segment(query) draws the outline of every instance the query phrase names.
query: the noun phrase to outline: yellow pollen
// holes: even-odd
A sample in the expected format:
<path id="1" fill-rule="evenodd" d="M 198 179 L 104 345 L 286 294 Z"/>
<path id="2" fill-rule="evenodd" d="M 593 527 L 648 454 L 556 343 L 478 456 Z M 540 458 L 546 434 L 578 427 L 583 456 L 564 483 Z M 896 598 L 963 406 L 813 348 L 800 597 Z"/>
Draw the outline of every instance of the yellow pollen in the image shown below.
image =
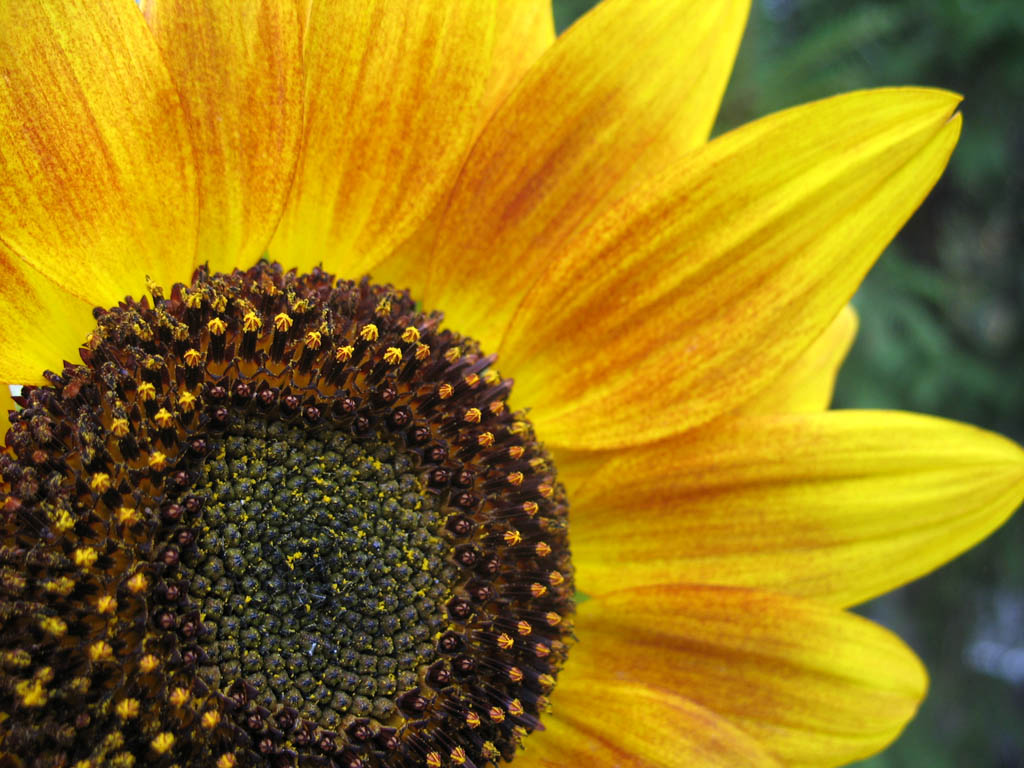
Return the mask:
<path id="1" fill-rule="evenodd" d="M 178 403 L 183 412 L 190 413 L 194 410 L 196 399 L 192 393 L 185 391 L 179 397 Z"/>
<path id="2" fill-rule="evenodd" d="M 219 724 L 221 719 L 220 713 L 215 710 L 209 710 L 202 715 L 201 722 L 203 727 L 209 730 L 216 728 Z"/>
<path id="3" fill-rule="evenodd" d="M 129 433 L 130 429 L 130 425 L 128 420 L 124 418 L 116 418 L 112 420 L 111 427 L 111 431 L 113 435 L 119 438 L 126 437 Z"/>
<path id="4" fill-rule="evenodd" d="M 202 355 L 200 351 L 194 348 L 190 348 L 184 353 L 183 358 L 187 366 L 194 368 L 199 366 L 202 362 Z"/>
<path id="5" fill-rule="evenodd" d="M 255 332 L 260 330 L 262 326 L 262 320 L 256 311 L 250 310 L 243 317 L 242 326 L 243 332 Z"/>
<path id="6" fill-rule="evenodd" d="M 138 572 L 131 577 L 127 582 L 127 586 L 130 591 L 136 594 L 142 593 L 148 589 L 148 581 L 146 577 L 142 572 Z"/>
<path id="7" fill-rule="evenodd" d="M 167 428 L 171 426 L 173 422 L 173 415 L 164 408 L 160 408 L 154 416 L 154 420 L 161 428 Z"/>
<path id="8" fill-rule="evenodd" d="M 514 699 L 509 703 L 508 708 L 509 713 L 513 716 L 518 716 L 523 714 L 524 710 L 523 706 L 519 699 Z"/>
<path id="9" fill-rule="evenodd" d="M 550 546 L 547 542 L 541 541 L 535 545 L 535 552 L 538 557 L 546 557 L 551 554 L 552 550 Z"/>
<path id="10" fill-rule="evenodd" d="M 500 756 L 500 752 L 491 741 L 485 741 L 481 748 L 482 754 L 486 759 L 493 760 L 497 760 Z"/>
<path id="11" fill-rule="evenodd" d="M 534 652 L 537 657 L 542 658 L 547 657 L 550 653 L 550 647 L 543 643 L 537 643 L 534 648 Z"/>
<path id="12" fill-rule="evenodd" d="M 553 493 L 553 487 L 549 484 L 543 483 L 538 486 L 538 492 L 545 498 L 550 498 Z"/>
<path id="13" fill-rule="evenodd" d="M 553 611 L 549 611 L 549 612 L 545 614 L 545 619 L 547 623 L 551 626 L 557 626 L 561 621 L 561 617 L 558 613 Z"/>
<path id="14" fill-rule="evenodd" d="M 113 650 L 110 645 L 103 641 L 98 641 L 89 646 L 88 652 L 90 659 L 94 662 L 112 661 L 113 657 Z"/>
<path id="15" fill-rule="evenodd" d="M 532 626 L 528 622 L 524 620 L 520 620 L 517 624 L 517 632 L 523 636 L 527 636 L 531 634 L 532 630 Z"/>
<path id="16" fill-rule="evenodd" d="M 322 338 L 320 331 L 309 331 L 304 338 L 305 345 L 310 349 L 314 351 L 320 349 Z"/>
<path id="17" fill-rule="evenodd" d="M 45 591 L 56 593 L 62 596 L 67 596 L 73 590 L 75 583 L 71 578 L 64 576 L 57 579 L 48 580 L 44 585 Z"/>
<path id="18" fill-rule="evenodd" d="M 534 598 L 539 598 L 546 594 L 547 590 L 546 586 L 537 582 L 531 584 L 530 589 L 531 593 Z"/>
<path id="19" fill-rule="evenodd" d="M 496 642 L 499 648 L 503 650 L 508 650 L 512 648 L 514 644 L 514 639 L 508 634 L 503 632 L 498 637 Z"/>
<path id="20" fill-rule="evenodd" d="M 503 539 L 506 545 L 511 546 L 518 545 L 522 540 L 521 534 L 517 529 L 512 529 L 503 533 Z"/>
<path id="21" fill-rule="evenodd" d="M 464 749 L 460 746 L 451 750 L 450 755 L 452 762 L 456 765 L 464 765 L 468 759 Z"/>
<path id="22" fill-rule="evenodd" d="M 443 400 L 449 399 L 454 393 L 454 389 L 450 383 L 444 383 L 439 386 L 438 391 L 438 396 Z"/>
<path id="23" fill-rule="evenodd" d="M 218 759 L 217 764 L 217 768 L 234 768 L 238 762 L 232 753 L 223 753 Z"/>
<path id="24" fill-rule="evenodd" d="M 392 311 L 392 303 L 389 297 L 384 296 L 379 302 L 375 308 L 374 313 L 377 316 L 382 318 L 390 315 Z"/>
<path id="25" fill-rule="evenodd" d="M 350 345 L 346 346 L 342 346 L 337 349 L 335 353 L 335 360 L 338 362 L 343 363 L 350 360 L 354 352 L 354 347 Z"/>
<path id="26" fill-rule="evenodd" d="M 62 637 L 67 631 L 67 625 L 63 620 L 57 617 L 44 617 L 39 623 L 42 630 L 47 633 L 56 637 Z"/>
<path id="27" fill-rule="evenodd" d="M 428 358 L 430 354 L 430 349 L 429 345 L 422 343 L 417 343 L 416 348 L 415 355 L 416 361 L 422 361 Z"/>
<path id="28" fill-rule="evenodd" d="M 98 553 L 93 547 L 79 547 L 72 554 L 72 558 L 77 566 L 87 568 L 92 566 L 98 558 Z"/>
<path id="29" fill-rule="evenodd" d="M 100 472 L 92 476 L 89 484 L 92 491 L 99 493 L 104 493 L 110 488 L 110 478 L 109 474 Z"/>
<path id="30" fill-rule="evenodd" d="M 485 383 L 492 386 L 498 383 L 501 379 L 500 375 L 494 369 L 489 369 L 484 373 L 483 378 Z"/>
<path id="31" fill-rule="evenodd" d="M 477 408 L 474 407 L 467 410 L 464 416 L 464 420 L 469 423 L 480 423 L 482 415 L 481 411 Z"/>
<path id="32" fill-rule="evenodd" d="M 167 458 L 166 455 L 159 451 L 154 451 L 148 458 L 148 464 L 151 469 L 162 470 L 166 465 Z"/>
<path id="33" fill-rule="evenodd" d="M 156 390 L 154 385 L 150 382 L 142 382 L 137 389 L 137 393 L 138 397 L 141 402 L 147 402 L 155 399 L 156 395 Z"/>
<path id="34" fill-rule="evenodd" d="M 121 506 L 116 513 L 118 523 L 134 523 L 138 520 L 137 510 L 131 507 Z"/>
<path id="35" fill-rule="evenodd" d="M 511 459 L 517 460 L 523 456 L 525 450 L 523 446 L 516 445 L 509 447 L 508 453 Z"/>
<path id="36" fill-rule="evenodd" d="M 139 662 L 140 669 L 144 674 L 148 674 L 158 668 L 159 664 L 158 658 L 152 654 L 146 654 Z"/>
<path id="37" fill-rule="evenodd" d="M 490 402 L 488 408 L 492 414 L 496 416 L 500 415 L 504 412 L 505 408 L 505 403 L 496 399 L 495 401 Z"/>
<path id="38" fill-rule="evenodd" d="M 118 716 L 123 720 L 131 719 L 139 715 L 140 709 L 140 702 L 134 698 L 127 698 L 122 700 L 116 705 L 115 710 Z"/>
<path id="39" fill-rule="evenodd" d="M 524 479 L 523 473 L 518 471 L 507 474 L 507 481 L 513 486 L 517 487 L 521 485 Z"/>
<path id="40" fill-rule="evenodd" d="M 164 754 L 172 748 L 175 738 L 171 733 L 166 731 L 157 735 L 151 742 L 151 746 L 157 754 Z"/>
<path id="41" fill-rule="evenodd" d="M 515 421 L 509 428 L 509 432 L 514 435 L 519 435 L 524 433 L 528 430 L 529 426 L 526 422 L 520 421 Z"/>
<path id="42" fill-rule="evenodd" d="M 176 687 L 173 691 L 170 697 L 170 702 L 174 707 L 179 708 L 183 707 L 188 701 L 190 697 L 190 693 L 185 687 Z"/>
<path id="43" fill-rule="evenodd" d="M 388 347 L 383 356 L 384 361 L 391 365 L 396 365 L 402 361 L 402 351 L 396 347 Z"/>
<path id="44" fill-rule="evenodd" d="M 202 297 L 200 293 L 196 292 L 189 292 L 186 294 L 185 301 L 186 307 L 190 309 L 200 309 L 202 305 Z"/>
<path id="45" fill-rule="evenodd" d="M 359 333 L 361 339 L 365 341 L 376 341 L 379 337 L 379 332 L 378 328 L 375 324 L 369 323 L 362 327 Z"/>
<path id="46" fill-rule="evenodd" d="M 441 768 L 442 764 L 441 754 L 436 751 L 431 751 L 426 756 L 425 765 L 426 763 L 427 768 Z"/>
<path id="47" fill-rule="evenodd" d="M 273 323 L 276 330 L 282 332 L 286 332 L 293 326 L 293 320 L 289 314 L 282 312 L 275 316 Z"/>
<path id="48" fill-rule="evenodd" d="M 461 351 L 458 345 L 450 348 L 444 353 L 444 357 L 446 361 L 452 364 L 458 361 L 461 356 Z"/>
<path id="49" fill-rule="evenodd" d="M 542 687 L 550 689 L 555 685 L 556 681 L 554 677 L 547 673 L 543 673 L 537 677 L 540 684 Z"/>
<path id="50" fill-rule="evenodd" d="M 489 447 L 493 445 L 495 440 L 494 434 L 488 431 L 480 434 L 477 439 L 478 444 L 482 447 Z"/>
<path id="51" fill-rule="evenodd" d="M 539 510 L 539 506 L 536 502 L 532 501 L 527 501 L 522 504 L 523 511 L 529 516 L 532 517 L 536 515 Z"/>
<path id="52" fill-rule="evenodd" d="M 564 583 L 565 579 L 561 572 L 554 570 L 549 573 L 549 582 L 554 586 L 559 586 Z"/>
<path id="53" fill-rule="evenodd" d="M 511 681 L 517 683 L 522 681 L 524 675 L 521 669 L 513 666 L 508 671 L 508 676 Z"/>
<path id="54" fill-rule="evenodd" d="M 23 680 L 15 685 L 15 692 L 20 698 L 21 705 L 25 707 L 39 707 L 44 706 L 47 702 L 48 696 L 44 684 L 38 679 L 32 680 Z"/>
<path id="55" fill-rule="evenodd" d="M 471 711 L 467 713 L 465 720 L 469 728 L 473 729 L 477 728 L 481 724 L 481 720 L 478 714 Z"/>
<path id="56" fill-rule="evenodd" d="M 480 380 L 478 374 L 472 373 L 464 377 L 464 381 L 469 388 L 474 388 L 478 385 Z"/>
<path id="57" fill-rule="evenodd" d="M 488 711 L 489 718 L 494 722 L 497 723 L 504 721 L 505 717 L 505 713 L 500 707 L 496 706 L 492 706 Z"/>
<path id="58" fill-rule="evenodd" d="M 97 600 L 97 611 L 101 614 L 113 614 L 117 608 L 117 602 L 115 597 L 110 595 L 102 595 Z"/>
<path id="59" fill-rule="evenodd" d="M 67 510 L 61 509 L 54 515 L 54 525 L 59 532 L 64 532 L 70 529 L 74 526 L 74 520 Z"/>
<path id="60" fill-rule="evenodd" d="M 403 341 L 410 344 L 418 342 L 420 338 L 420 332 L 415 326 L 407 326 L 403 332 L 401 337 Z"/>
<path id="61" fill-rule="evenodd" d="M 543 458 L 539 457 L 535 457 L 529 461 L 531 468 L 538 472 L 541 471 L 547 467 L 547 462 Z"/>
<path id="62" fill-rule="evenodd" d="M 227 323 L 222 318 L 214 317 L 207 324 L 207 328 L 212 335 L 218 336 L 223 334 L 227 329 Z"/>

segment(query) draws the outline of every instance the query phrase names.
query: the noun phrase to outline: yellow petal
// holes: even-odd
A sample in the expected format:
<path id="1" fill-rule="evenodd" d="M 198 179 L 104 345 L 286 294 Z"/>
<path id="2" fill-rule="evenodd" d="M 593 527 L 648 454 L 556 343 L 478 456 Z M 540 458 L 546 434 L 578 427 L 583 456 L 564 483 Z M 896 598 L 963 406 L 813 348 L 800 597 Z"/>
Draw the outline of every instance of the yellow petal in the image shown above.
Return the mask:
<path id="1" fill-rule="evenodd" d="M 545 730 L 536 732 L 524 740 L 525 751 L 515 759 L 515 765 L 560 768 L 568 766 L 643 766 L 647 768 L 734 768 L 751 767 L 770 768 L 778 765 L 750 736 L 724 719 L 684 698 L 657 686 L 654 678 L 647 684 L 640 682 L 610 682 L 606 676 L 594 675 L 570 657 L 568 667 L 559 675 L 558 684 L 552 696 L 552 713 L 541 720 Z"/>
<path id="2" fill-rule="evenodd" d="M 748 0 L 726 0 L 710 3 L 693 0 L 664 0 L 639 4 L 631 0 L 605 0 L 566 32 L 529 72 L 489 122 L 474 146 L 459 178 L 439 232 L 424 303 L 445 312 L 449 325 L 480 340 L 488 350 L 496 349 L 516 304 L 569 235 L 632 185 L 663 167 L 666 160 L 706 141 L 729 74 L 747 14 Z"/>
<path id="3" fill-rule="evenodd" d="M 10 392 L 9 384 L 5 383 L 0 383 L 0 451 L 3 451 L 5 445 L 4 438 L 10 426 L 9 417 L 9 412 L 15 410 L 16 406 Z"/>
<path id="4" fill-rule="evenodd" d="M 408 238 L 449 188 L 476 130 L 481 98 L 491 67 L 491 49 L 495 17 L 493 0 L 468 3 L 454 0 L 396 4 L 393 0 L 340 0 L 313 5 L 305 32 L 305 119 L 300 160 L 288 206 L 271 246 L 271 255 L 285 264 L 306 269 L 322 261 L 328 269 L 357 278 Z"/>
<path id="5" fill-rule="evenodd" d="M 482 117 L 486 119 L 519 82 L 525 72 L 555 42 L 555 28 L 551 2 L 547 0 L 498 0 L 496 9 L 497 17 L 491 70 L 483 99 Z"/>
<path id="6" fill-rule="evenodd" d="M 624 201 L 586 233 L 574 239 L 522 303 L 501 351 L 503 368 L 514 373 L 518 403 L 530 406 L 539 435 L 549 444 L 595 448 L 642 443 L 701 424 L 747 400 L 778 377 L 821 334 L 850 297 L 869 267 L 940 176 L 960 132 L 960 115 L 950 117 L 960 98 L 947 92 L 923 89 L 889 89 L 848 94 L 777 113 L 718 138 Z"/>
<path id="7" fill-rule="evenodd" d="M 0 238 L 20 258 L 93 304 L 107 306 L 144 290 L 146 274 L 166 286 L 189 277 L 195 248 L 197 205 L 191 145 L 177 92 L 141 15 L 132 0 L 97 0 L 88 3 L 57 0 L 43 3 L 11 2 L 0 4 L 0 71 L 4 83 L 0 93 Z"/>
<path id="8" fill-rule="evenodd" d="M 790 413 L 825 410 L 831 405 L 837 374 L 856 336 L 859 321 L 855 309 L 850 305 L 846 305 L 818 339 L 814 342 L 770 385 L 741 407 L 740 414 Z"/>
<path id="9" fill-rule="evenodd" d="M 989 534 L 1013 512 L 1024 497 L 1024 450 L 1007 439 L 980 429 L 931 417 L 895 412 L 835 411 L 720 421 L 677 438 L 624 452 L 601 468 L 574 496 L 573 555 L 579 569 L 579 585 L 588 595 L 635 585 L 675 581 L 753 586 L 817 598 L 839 606 L 852 605 L 895 588 L 938 567 Z"/>
<path id="10" fill-rule="evenodd" d="M 579 642 L 571 651 L 570 662 L 601 673 L 610 680 L 654 683 L 694 701 L 751 735 L 784 765 L 830 766 L 844 764 L 879 751 L 896 737 L 915 712 L 927 686 L 926 673 L 914 654 L 892 633 L 862 618 L 812 602 L 766 592 L 707 586 L 665 585 L 617 592 L 581 605 L 575 629 Z M 590 686 L 592 696 L 599 695 L 600 685 Z"/>
<path id="11" fill-rule="evenodd" d="M 302 122 L 301 33 L 294 0 L 263 0 L 249 4 L 243 14 L 234 0 L 147 0 L 142 9 L 178 88 L 194 144 L 200 199 L 198 262 L 210 261 L 211 268 L 228 271 L 235 266 L 251 266 L 264 251 L 283 210 L 295 165 Z"/>
<path id="12" fill-rule="evenodd" d="M 42 374 L 46 369 L 61 373 L 64 360 L 79 362 L 78 349 L 85 341 L 87 333 L 96 327 L 90 303 L 62 288 L 11 253 L 0 243 L 0 358 L 0 380 L 22 384 L 45 384 Z"/>

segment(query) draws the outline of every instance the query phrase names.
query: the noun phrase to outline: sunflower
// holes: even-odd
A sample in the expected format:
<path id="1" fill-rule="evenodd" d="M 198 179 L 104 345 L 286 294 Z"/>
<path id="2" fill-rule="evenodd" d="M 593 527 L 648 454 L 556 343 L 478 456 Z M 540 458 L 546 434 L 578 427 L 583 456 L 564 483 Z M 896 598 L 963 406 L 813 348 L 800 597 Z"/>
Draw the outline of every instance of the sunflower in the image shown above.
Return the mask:
<path id="1" fill-rule="evenodd" d="M 896 737 L 925 693 L 926 672 L 896 636 L 844 610 L 933 569 L 998 527 L 1024 494 L 1024 453 L 1010 441 L 968 426 L 898 412 L 827 412 L 835 373 L 857 328 L 847 301 L 874 260 L 937 181 L 960 133 L 959 96 L 927 88 L 861 91 L 784 111 L 707 141 L 747 16 L 746 2 L 605 0 L 556 41 L 548 1 L 154 1 L 0 3 L 0 308 L 0 381 L 24 387 L 6 407 L 0 559 L 0 757 L 13 765 L 199 765 L 482 766 L 515 759 L 517 765 L 834 766 L 877 751 Z"/>

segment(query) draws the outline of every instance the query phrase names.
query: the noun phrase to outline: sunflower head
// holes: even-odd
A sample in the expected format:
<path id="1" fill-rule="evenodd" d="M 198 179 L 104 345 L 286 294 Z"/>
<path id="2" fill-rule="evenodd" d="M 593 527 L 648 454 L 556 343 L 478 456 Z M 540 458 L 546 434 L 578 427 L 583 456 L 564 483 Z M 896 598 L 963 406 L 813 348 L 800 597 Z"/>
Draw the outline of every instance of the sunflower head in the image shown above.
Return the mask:
<path id="1" fill-rule="evenodd" d="M 320 270 L 301 276 L 265 262 L 229 276 L 200 270 L 192 283 L 96 313 L 97 327 L 82 352 L 83 363 L 47 375 L 50 385 L 26 389 L 7 440 L 14 453 L 0 456 L 1 476 L 13 491 L 5 500 L 0 558 L 4 594 L 2 651 L 6 747 L 43 765 L 128 765 L 141 756 L 192 765 L 290 764 L 309 758 L 332 759 L 345 766 L 462 763 L 510 759 L 520 738 L 536 727 L 565 654 L 573 607 L 564 492 L 527 419 L 506 406 L 511 387 L 473 341 L 439 328 L 440 315 L 419 313 L 407 293 L 363 282 L 338 281 Z"/>

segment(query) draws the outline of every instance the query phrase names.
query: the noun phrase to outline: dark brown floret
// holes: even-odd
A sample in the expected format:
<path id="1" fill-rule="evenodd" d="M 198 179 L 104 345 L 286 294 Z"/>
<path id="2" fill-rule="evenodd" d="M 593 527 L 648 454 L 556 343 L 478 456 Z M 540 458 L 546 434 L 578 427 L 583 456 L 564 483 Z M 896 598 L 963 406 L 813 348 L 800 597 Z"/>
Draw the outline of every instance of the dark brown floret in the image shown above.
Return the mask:
<path id="1" fill-rule="evenodd" d="M 538 727 L 571 633 L 572 588 L 564 494 L 528 422 L 505 406 L 512 382 L 500 378 L 472 341 L 440 328 L 440 315 L 418 313 L 407 293 L 363 282 L 337 282 L 322 270 L 303 277 L 264 262 L 243 273 L 211 275 L 201 268 L 190 285 L 96 313 L 98 326 L 81 352 L 83 363 L 45 374 L 50 386 L 24 389 L 0 458 L 0 713 L 0 745 L 30 766 L 286 766 L 482 766 L 512 758 L 521 736 Z"/>

